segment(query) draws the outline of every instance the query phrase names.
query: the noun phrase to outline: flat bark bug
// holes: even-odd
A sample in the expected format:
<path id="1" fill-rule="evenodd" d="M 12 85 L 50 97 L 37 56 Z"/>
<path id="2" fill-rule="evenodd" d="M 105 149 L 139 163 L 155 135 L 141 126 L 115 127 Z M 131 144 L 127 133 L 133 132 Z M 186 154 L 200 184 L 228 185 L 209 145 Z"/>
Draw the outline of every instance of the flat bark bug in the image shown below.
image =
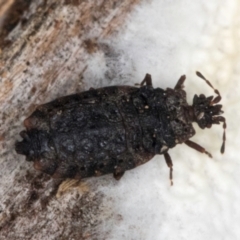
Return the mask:
<path id="1" fill-rule="evenodd" d="M 120 179 L 126 170 L 132 169 L 150 160 L 157 154 L 163 154 L 167 165 L 170 169 L 170 179 L 172 185 L 172 176 L 173 164 L 168 150 L 182 143 L 200 152 L 212 157 L 210 153 L 193 141 L 189 140 L 195 133 L 192 123 L 196 122 L 200 128 L 211 128 L 212 124 L 223 123 L 223 141 L 220 152 L 224 154 L 226 137 L 226 121 L 222 114 L 222 105 L 218 104 L 221 100 L 221 95 L 201 73 L 197 72 L 197 76 L 204 80 L 216 93 L 216 97 L 211 96 L 207 97 L 203 94 L 194 96 L 192 106 L 186 102 L 186 93 L 183 89 L 183 84 L 186 79 L 185 75 L 181 76 L 175 87 L 164 90 L 160 88 L 153 88 L 151 75 L 147 74 L 139 87 L 127 86 L 113 86 L 95 89 L 63 97 L 37 107 L 30 117 L 24 120 L 24 124 L 27 130 L 20 133 L 23 139 L 21 142 L 16 142 L 15 147 L 17 153 L 26 155 L 26 161 L 33 161 L 35 168 L 56 178 L 74 178 L 79 179 L 113 173 L 116 180 Z"/>

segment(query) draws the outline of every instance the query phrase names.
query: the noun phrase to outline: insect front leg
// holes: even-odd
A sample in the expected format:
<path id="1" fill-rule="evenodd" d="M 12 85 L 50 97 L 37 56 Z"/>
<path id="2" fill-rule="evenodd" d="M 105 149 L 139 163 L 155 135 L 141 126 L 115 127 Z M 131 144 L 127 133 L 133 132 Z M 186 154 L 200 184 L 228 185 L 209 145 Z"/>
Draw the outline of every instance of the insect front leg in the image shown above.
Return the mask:
<path id="1" fill-rule="evenodd" d="M 204 148 L 198 144 L 192 141 L 188 140 L 184 142 L 185 144 L 194 149 L 202 153 L 203 153 L 207 154 L 211 159 L 212 157 L 212 156 L 209 152 L 204 149 L 206 148 Z"/>
<path id="2" fill-rule="evenodd" d="M 152 80 L 151 75 L 147 73 L 145 77 L 141 83 L 140 86 L 143 86 L 146 82 L 146 86 L 151 86 L 152 88 Z"/>
<path id="3" fill-rule="evenodd" d="M 183 74 L 178 81 L 174 88 L 174 90 L 179 90 L 184 88 L 184 85 L 183 84 L 186 78 L 185 74 L 184 76 Z"/>

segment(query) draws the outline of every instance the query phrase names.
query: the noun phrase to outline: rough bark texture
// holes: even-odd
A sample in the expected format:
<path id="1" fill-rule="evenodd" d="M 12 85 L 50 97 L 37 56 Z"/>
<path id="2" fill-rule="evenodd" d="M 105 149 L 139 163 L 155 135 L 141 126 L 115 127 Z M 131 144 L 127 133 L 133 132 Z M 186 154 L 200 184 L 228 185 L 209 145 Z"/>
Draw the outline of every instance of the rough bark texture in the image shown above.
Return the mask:
<path id="1" fill-rule="evenodd" d="M 103 194 L 95 188 L 96 179 L 80 183 L 75 181 L 54 181 L 45 175 L 38 173 L 21 157 L 14 152 L 14 145 L 18 133 L 22 128 L 22 120 L 34 110 L 37 104 L 42 103 L 60 96 L 81 90 L 81 75 L 88 66 L 86 62 L 93 52 L 101 50 L 98 43 L 102 41 L 107 37 L 119 31 L 128 13 L 140 0 L 100 0 L 96 1 L 90 0 L 63 0 L 59 1 L 47 0 L 24 1 L 20 0 L 0 0 L 0 114 L 0 173 L 1 183 L 0 192 L 1 196 L 0 203 L 0 239 L 22 239 L 107 239 L 99 234 L 97 226 L 105 209 L 101 209 L 100 205 Z"/>

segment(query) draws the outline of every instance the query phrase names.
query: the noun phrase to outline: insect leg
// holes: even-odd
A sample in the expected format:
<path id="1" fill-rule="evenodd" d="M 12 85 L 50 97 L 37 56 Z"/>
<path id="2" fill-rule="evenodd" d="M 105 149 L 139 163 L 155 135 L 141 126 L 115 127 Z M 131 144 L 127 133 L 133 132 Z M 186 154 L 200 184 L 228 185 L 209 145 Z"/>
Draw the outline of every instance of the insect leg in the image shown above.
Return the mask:
<path id="1" fill-rule="evenodd" d="M 207 154 L 211 159 L 212 157 L 212 155 L 208 152 L 204 149 L 206 148 L 204 148 L 198 144 L 192 141 L 188 140 L 184 142 L 185 144 L 194 149 L 202 153 L 203 153 Z"/>
<path id="2" fill-rule="evenodd" d="M 167 165 L 170 169 L 170 174 L 169 178 L 171 183 L 171 187 L 173 184 L 173 173 L 172 175 L 173 169 L 173 165 L 172 160 L 169 154 L 166 152 L 165 154 L 164 152 L 164 157 Z"/>
<path id="3" fill-rule="evenodd" d="M 122 176 L 123 176 L 125 172 L 114 172 L 113 175 L 116 180 L 120 180 Z"/>
<path id="4" fill-rule="evenodd" d="M 186 78 L 185 74 L 184 76 L 183 74 L 178 81 L 174 88 L 176 90 L 183 89 L 184 88 L 183 84 Z"/>
<path id="5" fill-rule="evenodd" d="M 213 122 L 217 124 L 219 124 L 219 122 L 223 122 L 223 132 L 224 130 L 223 135 L 223 142 L 221 148 L 221 153 L 223 154 L 225 150 L 226 134 L 226 130 L 227 126 L 225 118 L 221 116 L 217 116 L 216 119 L 215 117 Z"/>
<path id="6" fill-rule="evenodd" d="M 142 86 L 146 83 L 147 86 L 151 86 L 152 88 L 152 82 L 151 75 L 147 73 L 145 77 L 141 83 L 140 86 Z"/>

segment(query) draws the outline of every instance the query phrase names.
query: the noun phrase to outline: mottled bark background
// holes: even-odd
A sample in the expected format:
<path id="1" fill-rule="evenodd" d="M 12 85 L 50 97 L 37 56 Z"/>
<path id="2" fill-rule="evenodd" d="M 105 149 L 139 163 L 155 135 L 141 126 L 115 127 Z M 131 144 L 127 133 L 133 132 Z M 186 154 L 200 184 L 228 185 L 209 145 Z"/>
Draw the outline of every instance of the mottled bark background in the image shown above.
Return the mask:
<path id="1" fill-rule="evenodd" d="M 14 150 L 14 143 L 18 138 L 18 133 L 23 129 L 22 120 L 33 111 L 36 105 L 53 99 L 57 97 L 82 90 L 83 73 L 89 67 L 86 63 L 93 53 L 98 51 L 105 55 L 111 53 L 111 48 L 104 42 L 106 38 L 118 33 L 121 29 L 128 14 L 140 0 L 84 0 L 0 0 L 0 178 L 1 182 L 0 193 L 0 240 L 25 239 L 106 239 L 106 236 L 99 236 L 97 228 L 101 220 L 100 215 L 107 213 L 107 208 L 99 208 L 104 193 L 99 192 L 95 186 L 97 179 L 91 179 L 80 183 L 75 181 L 54 181 L 47 176 L 35 171 L 31 165 L 25 161 L 23 156 L 17 155 Z M 103 177 L 100 184 L 105 184 L 111 178 Z"/>
<path id="2" fill-rule="evenodd" d="M 184 240 L 221 239 L 240 240 L 240 198 L 239 184 L 240 160 L 239 144 L 240 134 L 240 96 L 240 30 L 240 0 L 219 0 L 203 1 L 181 0 L 177 1 L 155 0 L 87 0 L 67 0 L 63 1 L 43 0 L 0 0 L 0 240 L 31 239 L 43 239 L 136 240 Z M 174 182 L 173 188 L 169 183 L 169 171 L 161 155 L 155 157 L 148 163 L 126 172 L 119 182 L 114 180 L 111 174 L 103 177 L 89 179 L 79 182 L 68 180 L 64 182 L 53 180 L 33 169 L 32 163 L 26 162 L 24 157 L 15 153 L 14 142 L 20 139 L 19 133 L 23 128 L 22 122 L 38 105 L 67 94 L 109 85 L 132 85 L 140 82 L 147 72 L 152 75 L 153 86 L 162 88 L 173 87 L 181 75 L 186 74 L 185 88 L 188 102 L 191 105 L 194 94 L 213 95 L 213 90 L 194 74 L 196 70 L 200 71 L 221 94 L 224 113 L 227 121 L 227 138 L 225 155 L 220 153 L 223 129 L 221 125 L 202 130 L 193 123 L 196 133 L 192 139 L 212 153 L 212 159 L 182 144 L 175 147 L 169 152 L 174 164 L 173 178 Z"/>

